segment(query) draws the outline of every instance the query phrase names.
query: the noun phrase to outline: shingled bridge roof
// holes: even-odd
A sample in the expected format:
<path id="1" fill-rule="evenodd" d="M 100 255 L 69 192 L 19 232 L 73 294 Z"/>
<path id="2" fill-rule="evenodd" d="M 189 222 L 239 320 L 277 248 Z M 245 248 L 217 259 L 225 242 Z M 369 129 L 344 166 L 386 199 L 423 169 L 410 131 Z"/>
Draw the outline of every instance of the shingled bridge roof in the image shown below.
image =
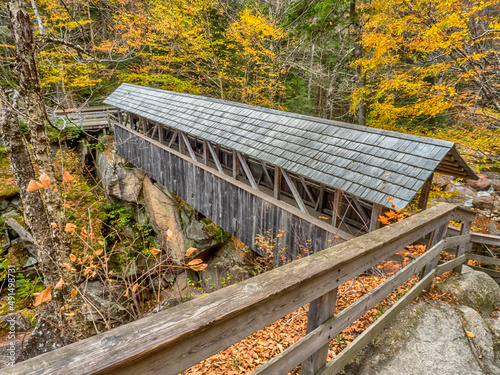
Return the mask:
<path id="1" fill-rule="evenodd" d="M 408 204 L 434 171 L 459 177 L 477 179 L 476 175 L 467 165 L 456 150 L 454 143 L 440 140 L 356 125 L 194 95 L 179 93 L 124 83 L 103 102 L 186 133 L 246 154 L 316 181 L 333 187 L 371 202 L 389 207 L 393 204 L 400 209 Z"/>

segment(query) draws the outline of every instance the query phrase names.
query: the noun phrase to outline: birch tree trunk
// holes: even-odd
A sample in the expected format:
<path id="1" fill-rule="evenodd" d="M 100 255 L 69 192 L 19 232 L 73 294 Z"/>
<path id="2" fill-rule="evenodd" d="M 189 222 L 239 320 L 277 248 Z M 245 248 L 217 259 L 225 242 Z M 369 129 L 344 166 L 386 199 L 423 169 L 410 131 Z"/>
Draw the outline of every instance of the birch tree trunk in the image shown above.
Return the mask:
<path id="1" fill-rule="evenodd" d="M 33 26 L 27 11 L 28 2 L 24 0 L 11 0 L 9 4 L 10 20 L 10 30 L 15 43 L 16 59 L 15 72 L 18 80 L 20 100 L 22 107 L 21 112 L 29 130 L 31 151 L 21 131 L 19 123 L 12 113 L 12 104 L 8 104 L 8 97 L 3 89 L 0 99 L 3 110 L 0 123 L 4 142 L 16 183 L 19 188 L 27 222 L 38 249 L 38 260 L 46 287 L 52 286 L 52 301 L 42 304 L 44 316 L 33 333 L 36 343 L 23 353 L 23 359 L 51 350 L 55 347 L 74 341 L 82 330 L 80 307 L 81 302 L 76 298 L 71 298 L 71 291 L 75 285 L 75 273 L 63 265 L 70 264 L 70 256 L 71 248 L 69 238 L 65 230 L 66 222 L 62 198 L 57 188 L 52 153 L 45 128 L 46 110 L 39 81 L 36 57 L 36 42 L 34 38 Z M 31 192 L 26 192 L 29 182 L 36 179 L 37 171 L 40 175 L 45 174 L 52 180 L 49 187 Z M 50 327 L 51 333 L 40 332 L 37 341 L 35 333 L 40 326 L 42 330 Z M 73 317 L 66 317 L 61 311 L 75 310 Z M 61 289 L 55 289 L 55 286 L 61 279 L 65 282 Z M 51 337 L 57 338 L 60 344 L 54 343 Z M 70 309 L 63 309 L 68 304 Z"/>

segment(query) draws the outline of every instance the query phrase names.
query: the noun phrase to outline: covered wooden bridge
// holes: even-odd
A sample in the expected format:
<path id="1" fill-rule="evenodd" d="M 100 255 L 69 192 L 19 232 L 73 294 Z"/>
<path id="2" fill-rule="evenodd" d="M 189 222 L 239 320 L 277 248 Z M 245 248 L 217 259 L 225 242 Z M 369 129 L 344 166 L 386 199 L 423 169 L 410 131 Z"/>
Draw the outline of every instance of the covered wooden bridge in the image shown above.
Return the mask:
<path id="1" fill-rule="evenodd" d="M 117 151 L 125 159 L 144 171 L 153 179 L 184 200 L 198 211 L 257 251 L 255 240 L 258 235 L 277 239 L 280 247 L 293 257 L 302 252 L 314 252 L 377 228 L 378 216 L 386 209 L 400 209 L 415 201 L 419 208 L 425 209 L 434 172 L 467 178 L 477 178 L 458 153 L 454 143 L 371 128 L 198 96 L 127 84 L 123 84 L 104 101 L 117 108 L 117 116 L 113 119 Z"/>

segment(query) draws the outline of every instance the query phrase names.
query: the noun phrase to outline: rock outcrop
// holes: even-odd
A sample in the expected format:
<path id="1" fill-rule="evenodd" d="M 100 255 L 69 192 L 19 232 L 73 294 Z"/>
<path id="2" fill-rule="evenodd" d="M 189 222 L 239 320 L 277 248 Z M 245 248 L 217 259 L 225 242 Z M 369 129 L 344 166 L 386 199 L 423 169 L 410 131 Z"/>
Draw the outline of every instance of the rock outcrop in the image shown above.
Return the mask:
<path id="1" fill-rule="evenodd" d="M 464 266 L 464 273 L 449 279 L 443 288 L 454 293 L 458 297 L 460 305 L 453 306 L 439 300 L 431 304 L 422 302 L 409 306 L 388 326 L 374 343 L 363 352 L 361 360 L 345 369 L 347 375 L 374 375 L 378 374 L 391 375 L 432 375 L 436 374 L 447 375 L 459 375 L 500 374 L 500 318 L 494 310 L 500 306 L 500 288 L 489 276 Z"/>

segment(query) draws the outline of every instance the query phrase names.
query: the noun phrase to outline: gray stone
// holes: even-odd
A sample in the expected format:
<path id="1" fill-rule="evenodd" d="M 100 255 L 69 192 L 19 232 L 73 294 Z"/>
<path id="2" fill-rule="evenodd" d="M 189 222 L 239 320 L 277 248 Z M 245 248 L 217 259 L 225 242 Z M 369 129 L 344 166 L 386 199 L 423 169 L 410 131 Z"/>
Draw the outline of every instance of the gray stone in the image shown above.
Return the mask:
<path id="1" fill-rule="evenodd" d="M 462 273 L 451 277 L 444 284 L 439 285 L 443 291 L 454 294 L 459 300 L 461 304 L 475 309 L 479 308 L 484 314 L 489 315 L 496 307 L 500 307 L 500 286 L 489 276 L 483 272 L 472 270 L 470 267 L 464 266 Z"/>
<path id="2" fill-rule="evenodd" d="M 6 331 L 12 331 L 11 326 L 14 330 L 15 334 L 17 334 L 29 331 L 32 327 L 30 320 L 25 316 L 17 312 L 13 312 L 15 313 L 11 313 L 4 315 L 0 315 L 0 329 Z"/>
<path id="3" fill-rule="evenodd" d="M 485 373 L 478 359 L 472 349 L 463 327 L 460 313 L 448 304 L 442 302 L 438 302 L 433 306 L 422 303 L 411 305 L 398 316 L 381 335 L 374 346 L 365 351 L 359 366 L 352 367 L 346 373 L 350 375 L 372 375 L 376 374 L 391 375 L 436 375 L 481 375 Z"/>
<path id="4" fill-rule="evenodd" d="M 83 292 L 85 296 L 91 303 L 87 303 L 81 310 L 87 321 L 94 322 L 108 320 L 119 320 L 123 317 L 126 310 L 121 304 L 125 290 L 123 286 L 119 284 L 112 285 L 109 283 L 104 284 L 99 281 L 89 281 L 83 286 Z"/>
<path id="5" fill-rule="evenodd" d="M 478 174 L 479 179 L 477 180 L 469 180 L 471 179 L 466 180 L 466 184 L 478 190 L 487 190 L 492 184 L 492 180 L 487 177 L 486 175 L 482 174 Z"/>
<path id="6" fill-rule="evenodd" d="M 475 207 L 481 210 L 500 210 L 500 197 L 493 195 L 487 195 L 485 196 L 478 196 L 473 199 L 472 204 Z"/>
<path id="7" fill-rule="evenodd" d="M 179 218 L 179 214 L 178 203 L 166 195 L 147 178 L 145 178 L 142 185 L 141 203 L 144 205 L 146 213 L 149 218 L 154 230 L 158 237 L 162 246 L 168 245 L 168 254 L 176 260 L 182 262 L 184 258 L 185 248 L 183 230 Z M 172 234 L 169 239 L 168 232 L 170 230 Z"/>
<path id="8" fill-rule="evenodd" d="M 129 202 L 137 202 L 142 186 L 142 182 L 145 176 L 145 173 L 136 168 L 126 168 L 124 159 L 118 156 L 115 152 L 106 151 L 97 153 L 97 170 L 106 194 L 108 196 L 120 199 Z"/>
<path id="9" fill-rule="evenodd" d="M 220 248 L 206 261 L 207 267 L 199 273 L 204 289 L 208 292 L 213 291 L 253 276 L 252 271 L 252 264 L 255 255 L 248 247 L 233 237 L 233 238 Z M 235 241 L 239 245 L 235 246 Z"/>
<path id="10" fill-rule="evenodd" d="M 466 306 L 462 306 L 457 309 L 462 313 L 462 318 L 465 323 L 465 329 L 471 333 L 469 339 L 471 342 L 471 348 L 476 358 L 480 358 L 480 364 L 487 373 L 494 374 L 500 374 L 500 363 L 497 361 L 494 348 L 495 338 L 492 333 L 487 324 L 476 310 Z"/>
<path id="11" fill-rule="evenodd" d="M 38 262 L 38 260 L 37 259 L 33 257 L 29 257 L 24 266 L 24 268 L 28 268 L 28 267 L 36 265 Z"/>
<path id="12" fill-rule="evenodd" d="M 0 217 L 3 219 L 10 217 L 19 217 L 19 213 L 17 211 L 13 210 L 9 211 L 1 215 Z"/>

